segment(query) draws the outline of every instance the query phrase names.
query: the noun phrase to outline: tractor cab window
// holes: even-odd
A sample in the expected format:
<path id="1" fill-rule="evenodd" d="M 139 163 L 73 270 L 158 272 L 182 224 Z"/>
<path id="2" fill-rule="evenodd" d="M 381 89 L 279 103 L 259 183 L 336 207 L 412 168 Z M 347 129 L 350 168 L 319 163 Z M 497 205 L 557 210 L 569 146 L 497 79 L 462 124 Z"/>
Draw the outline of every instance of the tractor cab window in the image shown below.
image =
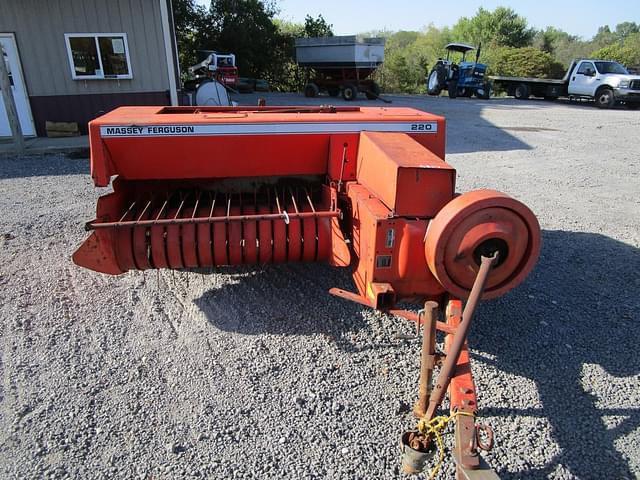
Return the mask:
<path id="1" fill-rule="evenodd" d="M 589 62 L 583 62 L 580 66 L 577 72 L 577 74 L 581 74 L 583 75 L 590 76 L 594 74 L 595 73 L 595 69 L 593 63 Z"/>

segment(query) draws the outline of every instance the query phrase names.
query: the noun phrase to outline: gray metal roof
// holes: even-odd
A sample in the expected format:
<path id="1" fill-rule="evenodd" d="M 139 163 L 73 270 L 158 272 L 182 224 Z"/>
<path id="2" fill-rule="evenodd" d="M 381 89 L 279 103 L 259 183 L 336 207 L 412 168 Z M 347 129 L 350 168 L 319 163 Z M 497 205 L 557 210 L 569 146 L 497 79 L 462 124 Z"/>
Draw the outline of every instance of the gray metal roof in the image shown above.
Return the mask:
<path id="1" fill-rule="evenodd" d="M 385 38 L 366 38 L 355 35 L 351 35 L 349 36 L 314 37 L 310 38 L 295 38 L 295 46 L 315 46 L 354 45 L 358 44 L 373 45 L 385 45 Z"/>
<path id="2" fill-rule="evenodd" d="M 476 47 L 471 45 L 460 43 L 450 43 L 444 47 L 448 50 L 450 50 L 463 53 L 471 50 L 475 50 Z"/>

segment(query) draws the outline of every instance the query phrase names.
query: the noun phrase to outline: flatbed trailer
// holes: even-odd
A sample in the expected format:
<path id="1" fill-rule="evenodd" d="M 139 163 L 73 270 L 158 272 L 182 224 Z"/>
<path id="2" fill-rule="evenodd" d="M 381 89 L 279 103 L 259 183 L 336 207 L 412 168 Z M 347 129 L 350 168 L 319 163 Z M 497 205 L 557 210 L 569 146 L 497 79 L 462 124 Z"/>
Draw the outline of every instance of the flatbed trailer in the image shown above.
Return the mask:
<path id="1" fill-rule="evenodd" d="M 525 99 L 531 96 L 554 100 L 562 96 L 568 96 L 568 81 L 564 79 L 545 79 L 525 77 L 490 76 L 489 79 L 496 85 L 502 87 L 507 91 L 507 95 L 520 99 Z"/>
<path id="2" fill-rule="evenodd" d="M 507 94 L 523 101 L 531 96 L 552 100 L 562 97 L 567 97 L 571 99 L 592 99 L 598 108 L 610 108 L 619 103 L 623 103 L 629 108 L 635 109 L 640 107 L 640 76 L 629 74 L 623 66 L 615 62 L 604 60 L 581 59 L 572 61 L 571 65 L 562 79 L 551 79 L 524 77 L 490 76 L 493 86 L 505 89 Z"/>

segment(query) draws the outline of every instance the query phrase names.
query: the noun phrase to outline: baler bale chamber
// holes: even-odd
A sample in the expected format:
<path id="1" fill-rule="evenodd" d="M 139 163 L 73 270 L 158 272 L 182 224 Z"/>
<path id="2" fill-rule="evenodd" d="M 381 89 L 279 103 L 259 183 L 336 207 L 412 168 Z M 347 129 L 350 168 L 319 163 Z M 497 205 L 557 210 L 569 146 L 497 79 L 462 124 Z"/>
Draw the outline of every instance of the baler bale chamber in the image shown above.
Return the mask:
<path id="1" fill-rule="evenodd" d="M 291 262 L 322 262 L 351 269 L 356 291 L 331 290 L 332 294 L 414 321 L 418 329 L 424 325 L 420 393 L 414 412 L 420 420 L 417 429 L 402 435 L 403 465 L 406 471 L 419 471 L 438 443 L 431 423 L 439 418 L 435 414 L 447 390 L 456 427 L 455 457 L 459 475 L 485 467 L 476 451 L 486 445 L 478 441 L 485 427 L 475 424 L 476 404 L 474 382 L 468 367 L 467 334 L 479 299 L 499 297 L 520 283 L 535 265 L 540 247 L 540 228 L 534 215 L 523 203 L 491 189 L 455 194 L 455 171 L 445 160 L 445 118 L 408 108 L 322 107 L 122 107 L 90 122 L 91 175 L 96 186 L 113 186 L 113 192 L 98 198 L 96 218 L 85 225 L 91 234 L 73 255 L 74 263 L 99 272 L 117 275 L 130 270 L 210 268 L 225 265 L 254 265 Z M 445 354 L 435 352 L 436 331 L 446 334 Z M 425 304 L 418 313 L 397 308 L 399 301 Z M 443 365 L 432 389 L 431 375 L 436 365 Z"/>

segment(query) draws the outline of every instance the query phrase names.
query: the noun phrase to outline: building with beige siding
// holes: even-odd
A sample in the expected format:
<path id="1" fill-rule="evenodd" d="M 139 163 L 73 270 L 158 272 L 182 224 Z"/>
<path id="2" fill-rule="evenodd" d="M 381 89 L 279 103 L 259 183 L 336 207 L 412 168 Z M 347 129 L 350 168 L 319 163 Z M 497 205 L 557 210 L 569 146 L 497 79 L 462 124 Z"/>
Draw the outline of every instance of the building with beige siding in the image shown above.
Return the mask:
<path id="1" fill-rule="evenodd" d="M 9 72 L 19 118 L 25 135 L 45 135 L 45 121 L 77 122 L 82 132 L 86 133 L 87 121 L 120 105 L 177 105 L 179 77 L 176 46 L 170 0 L 0 0 L 0 43 Z M 5 107 L 0 96 L 0 136 L 11 136 Z"/>

